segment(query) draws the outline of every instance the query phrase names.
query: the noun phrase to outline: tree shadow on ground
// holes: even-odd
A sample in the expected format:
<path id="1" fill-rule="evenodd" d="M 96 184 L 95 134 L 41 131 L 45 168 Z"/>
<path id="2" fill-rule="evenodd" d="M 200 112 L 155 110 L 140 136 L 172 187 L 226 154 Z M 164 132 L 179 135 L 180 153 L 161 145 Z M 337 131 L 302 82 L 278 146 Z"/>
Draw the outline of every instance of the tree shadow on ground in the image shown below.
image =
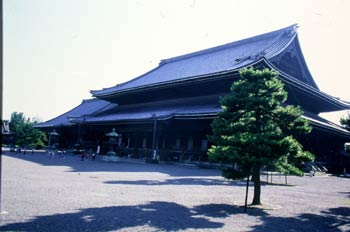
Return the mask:
<path id="1" fill-rule="evenodd" d="M 350 197 L 350 192 L 340 192 L 340 193 L 346 195 L 349 199 Z"/>
<path id="2" fill-rule="evenodd" d="M 257 225 L 252 228 L 252 231 L 259 231 L 278 232 L 276 231 L 294 232 L 299 231 L 297 232 L 324 231 L 332 231 L 337 232 L 344 231 L 350 231 L 350 207 L 339 207 L 337 208 L 333 208 L 322 211 L 320 214 L 304 214 L 298 215 L 294 217 L 277 217 L 265 216 L 260 218 L 263 223 L 261 225 Z"/>
<path id="3" fill-rule="evenodd" d="M 295 187 L 298 185 L 292 184 L 279 183 L 275 182 L 271 183 L 272 182 L 261 181 L 261 186 L 269 186 L 284 187 Z"/>
<path id="4" fill-rule="evenodd" d="M 46 152 L 35 152 L 33 155 L 30 151 L 25 155 L 12 153 L 5 151 L 3 155 L 14 158 L 21 159 L 27 161 L 36 163 L 45 166 L 66 166 L 71 168 L 70 172 L 158 172 L 170 175 L 171 176 L 221 176 L 220 170 L 212 169 L 201 169 L 197 167 L 189 167 L 176 165 L 160 164 L 147 164 L 141 161 L 135 162 L 129 161 L 124 161 L 115 163 L 102 161 L 98 159 L 94 160 L 95 161 L 89 160 L 81 161 L 80 155 L 67 154 L 65 158 L 61 158 L 57 155 L 51 159 Z"/>
<path id="5" fill-rule="evenodd" d="M 164 181 L 154 180 L 148 180 L 126 181 L 107 181 L 103 183 L 107 184 L 126 185 L 158 185 L 156 186 L 165 185 L 193 185 L 214 186 L 244 186 L 247 184 L 243 181 L 227 181 L 218 179 L 204 178 L 177 178 L 175 179 L 168 179 Z"/>
<path id="6" fill-rule="evenodd" d="M 59 214 L 46 216 L 40 216 L 28 222 L 8 224 L 0 227 L 0 231 L 48 231 L 52 232 L 57 231 L 83 231 L 87 232 L 98 231 L 111 231 L 126 228 L 138 230 L 143 230 L 139 227 L 150 227 L 155 230 L 160 231 L 174 231 L 190 229 L 212 229 L 221 228 L 225 225 L 220 222 L 214 222 L 215 218 L 225 218 L 231 215 L 238 214 L 243 212 L 243 208 L 224 204 L 214 204 L 202 205 L 192 208 L 188 208 L 182 205 L 170 202 L 149 202 L 151 203 L 134 206 L 120 206 L 84 209 L 78 212 L 74 213 Z M 264 212 L 260 210 L 250 210 L 253 214 L 263 216 Z"/>

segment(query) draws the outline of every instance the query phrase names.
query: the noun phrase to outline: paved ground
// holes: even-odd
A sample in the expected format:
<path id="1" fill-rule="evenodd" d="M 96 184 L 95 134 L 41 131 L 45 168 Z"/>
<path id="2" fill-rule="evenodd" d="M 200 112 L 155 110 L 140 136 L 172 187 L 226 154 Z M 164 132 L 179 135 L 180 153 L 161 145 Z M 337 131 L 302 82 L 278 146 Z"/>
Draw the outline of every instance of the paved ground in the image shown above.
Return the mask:
<path id="1" fill-rule="evenodd" d="M 241 205 L 244 199 L 245 182 L 226 182 L 217 170 L 203 169 L 163 164 L 159 165 L 130 162 L 111 163 L 100 161 L 82 161 L 76 156 L 68 156 L 64 159 L 50 158 L 44 153 L 17 155 L 5 152 L 3 156 L 2 175 L 2 210 L 8 213 L 1 215 L 0 231 L 270 231 L 350 231 L 350 179 L 330 176 L 320 177 L 288 178 L 289 186 L 284 185 L 284 178 L 274 177 L 275 185 L 264 185 L 262 189 L 262 199 L 268 209 L 249 208 L 248 214 L 244 214 Z"/>

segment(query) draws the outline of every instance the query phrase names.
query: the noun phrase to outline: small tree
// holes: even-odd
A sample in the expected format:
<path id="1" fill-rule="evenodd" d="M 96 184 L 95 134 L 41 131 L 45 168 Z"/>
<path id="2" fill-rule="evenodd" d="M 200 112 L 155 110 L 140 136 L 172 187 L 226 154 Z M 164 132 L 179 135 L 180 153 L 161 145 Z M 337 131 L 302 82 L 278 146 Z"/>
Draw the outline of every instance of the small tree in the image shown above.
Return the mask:
<path id="1" fill-rule="evenodd" d="M 248 69 L 242 69 L 240 72 L 241 78 L 233 83 L 231 87 L 231 94 L 222 97 L 220 101 L 223 110 L 212 123 L 212 130 L 213 134 L 207 137 L 214 144 L 208 151 L 209 160 L 232 164 L 232 168 L 223 170 L 223 176 L 229 179 L 237 179 L 251 176 L 254 183 L 254 194 L 252 205 L 260 205 L 261 201 L 260 197 L 261 193 L 260 172 L 261 168 L 268 165 L 275 167 L 284 172 L 299 175 L 303 175 L 303 173 L 299 168 L 303 161 L 310 161 L 314 159 L 311 153 L 303 151 L 302 146 L 293 135 L 309 133 L 311 129 L 306 120 L 301 118 L 302 110 L 298 107 L 281 105 L 287 100 L 287 93 L 284 89 L 284 85 L 278 78 L 278 73 L 267 69 L 261 70 Z"/>
<path id="2" fill-rule="evenodd" d="M 47 140 L 46 137 L 45 133 L 39 130 L 34 128 L 32 122 L 30 122 L 30 118 L 26 119 L 23 113 L 14 112 L 11 114 L 11 118 L 9 123 L 10 129 L 10 131 L 14 133 L 16 140 L 16 144 L 20 146 L 26 146 L 43 147 Z"/>

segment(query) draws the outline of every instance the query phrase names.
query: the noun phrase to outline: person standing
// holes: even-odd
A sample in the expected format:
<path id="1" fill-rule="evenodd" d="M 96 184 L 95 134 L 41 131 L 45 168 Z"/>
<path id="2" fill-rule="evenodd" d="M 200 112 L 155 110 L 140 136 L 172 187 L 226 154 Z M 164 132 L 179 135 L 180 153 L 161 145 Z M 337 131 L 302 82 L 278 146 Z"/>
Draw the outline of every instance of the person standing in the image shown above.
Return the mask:
<path id="1" fill-rule="evenodd" d="M 82 152 L 81 157 L 81 161 L 84 161 L 85 159 L 86 153 L 85 148 Z"/>
<path id="2" fill-rule="evenodd" d="M 92 155 L 91 159 L 94 160 L 95 160 L 97 154 L 98 156 L 100 152 L 100 145 L 98 145 L 96 151 L 96 153 L 92 153 Z"/>

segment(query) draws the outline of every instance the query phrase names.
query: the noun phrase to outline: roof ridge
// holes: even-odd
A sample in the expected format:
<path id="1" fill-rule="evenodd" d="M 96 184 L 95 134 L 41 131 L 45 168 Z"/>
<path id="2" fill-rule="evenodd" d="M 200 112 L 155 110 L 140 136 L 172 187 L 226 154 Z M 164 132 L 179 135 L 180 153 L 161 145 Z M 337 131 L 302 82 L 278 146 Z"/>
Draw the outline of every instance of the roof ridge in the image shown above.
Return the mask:
<path id="1" fill-rule="evenodd" d="M 82 103 L 95 101 L 98 100 L 102 100 L 100 99 L 99 99 L 95 97 L 94 98 L 84 99 L 83 98 Z"/>
<path id="2" fill-rule="evenodd" d="M 209 48 L 200 50 L 195 52 L 185 54 L 166 59 L 162 59 L 159 64 L 160 66 L 168 63 L 197 56 L 214 52 L 226 49 L 229 47 L 237 46 L 243 42 L 247 43 L 248 42 L 253 42 L 258 39 L 260 40 L 265 37 L 274 34 L 281 34 L 276 37 L 280 37 L 283 33 L 289 32 L 291 36 L 295 34 L 296 34 L 297 28 L 298 28 L 298 24 L 293 24 L 293 25 L 283 28 L 268 32 L 267 33 L 259 34 L 232 42 Z"/>

